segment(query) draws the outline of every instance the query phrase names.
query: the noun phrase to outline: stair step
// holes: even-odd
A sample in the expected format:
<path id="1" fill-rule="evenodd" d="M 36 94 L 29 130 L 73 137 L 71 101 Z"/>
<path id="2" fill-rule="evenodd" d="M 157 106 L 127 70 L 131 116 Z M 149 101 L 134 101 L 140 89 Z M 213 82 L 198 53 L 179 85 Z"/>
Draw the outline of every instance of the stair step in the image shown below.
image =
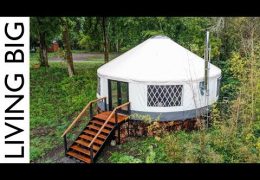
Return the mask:
<path id="1" fill-rule="evenodd" d="M 80 135 L 79 137 L 85 140 L 92 141 L 92 139 L 95 138 L 87 135 Z M 101 145 L 105 142 L 104 141 L 97 139 L 93 142 L 96 143 L 100 145 Z"/>
<path id="2" fill-rule="evenodd" d="M 96 120 L 92 120 L 89 122 L 100 125 L 101 126 L 103 126 L 104 122 L 103 122 Z M 106 127 L 113 129 L 114 127 L 114 126 L 107 123 L 105 126 Z"/>
<path id="3" fill-rule="evenodd" d="M 68 155 L 78 159 L 87 163 L 91 163 L 91 159 L 88 157 L 84 156 L 72 151 L 68 151 L 67 154 Z"/>
<path id="4" fill-rule="evenodd" d="M 86 155 L 90 156 L 90 150 L 86 149 L 83 148 L 77 145 L 72 145 L 70 148 L 74 150 L 82 153 Z M 93 152 L 93 156 L 95 156 L 95 154 L 97 153 Z"/>
<path id="5" fill-rule="evenodd" d="M 97 133 L 97 132 L 92 131 L 88 129 L 84 130 L 84 134 L 85 132 L 86 134 L 95 136 Z M 107 137 L 108 136 L 102 135 L 104 134 L 99 134 L 98 137 L 105 140 Z"/>
<path id="6" fill-rule="evenodd" d="M 89 125 L 86 127 L 97 130 L 98 132 L 100 129 L 101 128 L 94 125 Z M 108 130 L 103 128 L 102 131 L 103 132 L 108 134 L 112 131 L 110 130 Z"/>
<path id="7" fill-rule="evenodd" d="M 89 147 L 88 146 L 90 143 L 91 142 L 87 142 L 83 140 L 78 140 L 74 141 L 78 144 L 79 144 L 85 147 Z M 93 144 L 93 150 L 97 151 L 101 148 L 100 147 Z"/>
<path id="8" fill-rule="evenodd" d="M 103 112 L 94 116 L 94 118 L 101 120 L 106 121 L 109 116 L 112 112 L 110 111 L 105 111 L 107 112 Z M 118 117 L 117 120 L 118 118 L 118 123 L 120 123 L 125 120 L 127 120 L 129 116 L 122 114 L 118 114 L 117 117 Z M 115 115 L 113 115 L 109 121 L 111 123 L 115 123 Z"/>
<path id="9" fill-rule="evenodd" d="M 108 117 L 112 112 L 113 111 L 105 111 L 107 112 L 103 112 L 95 115 L 94 118 L 104 121 L 106 121 Z"/>

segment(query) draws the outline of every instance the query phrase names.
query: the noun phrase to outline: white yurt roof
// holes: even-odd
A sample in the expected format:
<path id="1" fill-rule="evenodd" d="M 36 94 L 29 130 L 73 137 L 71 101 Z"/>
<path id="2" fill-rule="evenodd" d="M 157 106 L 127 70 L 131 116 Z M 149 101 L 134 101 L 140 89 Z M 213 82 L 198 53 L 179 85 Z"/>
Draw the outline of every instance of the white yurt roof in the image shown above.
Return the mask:
<path id="1" fill-rule="evenodd" d="M 204 78 L 204 59 L 203 59 L 175 42 L 166 36 L 154 36 L 114 59 L 100 67 L 97 71 L 99 76 L 120 81 L 125 81 L 129 82 L 133 81 L 144 82 L 178 82 L 200 80 Z M 221 75 L 221 70 L 213 64 L 210 64 L 210 68 L 209 77 L 213 77 Z"/>

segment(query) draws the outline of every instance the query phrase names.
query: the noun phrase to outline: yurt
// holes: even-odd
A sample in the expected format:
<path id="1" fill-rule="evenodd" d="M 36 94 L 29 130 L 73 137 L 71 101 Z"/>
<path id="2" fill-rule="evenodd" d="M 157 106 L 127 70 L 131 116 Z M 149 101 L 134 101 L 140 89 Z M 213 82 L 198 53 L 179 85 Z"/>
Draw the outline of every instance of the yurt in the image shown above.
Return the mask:
<path id="1" fill-rule="evenodd" d="M 126 102 L 130 102 L 130 111 L 131 115 L 136 113 L 135 120 L 140 120 L 143 115 L 148 116 L 156 120 L 165 121 L 184 120 L 194 118 L 200 113 L 204 111 L 206 106 L 211 105 L 217 101 L 219 94 L 221 71 L 219 68 L 212 64 L 209 65 L 209 74 L 208 78 L 209 82 L 209 95 L 206 98 L 204 85 L 204 78 L 205 60 L 192 52 L 181 46 L 166 36 L 154 36 L 100 67 L 97 71 L 98 79 L 97 97 L 108 97 L 107 106 L 111 111 L 117 106 Z M 99 104 L 100 108 L 104 110 L 104 104 Z M 206 104 L 206 99 L 208 99 Z"/>

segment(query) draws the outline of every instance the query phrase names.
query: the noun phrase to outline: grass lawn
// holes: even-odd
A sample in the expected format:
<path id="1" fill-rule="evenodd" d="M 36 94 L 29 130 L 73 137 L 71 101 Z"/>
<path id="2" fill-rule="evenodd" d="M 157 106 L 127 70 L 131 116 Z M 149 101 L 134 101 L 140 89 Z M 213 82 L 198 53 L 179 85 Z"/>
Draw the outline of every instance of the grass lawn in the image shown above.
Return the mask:
<path id="1" fill-rule="evenodd" d="M 70 78 L 68 76 L 66 63 L 62 62 L 49 62 L 50 66 L 49 68 L 44 68 L 34 69 L 32 65 L 38 63 L 36 54 L 31 54 L 30 83 L 30 119 L 31 139 L 30 156 L 32 162 L 42 157 L 51 150 L 59 146 L 63 146 L 63 138 L 60 137 L 63 132 L 83 107 L 92 99 L 96 98 L 97 78 L 96 71 L 98 67 L 102 65 L 103 61 L 79 62 L 74 63 L 77 76 Z"/>

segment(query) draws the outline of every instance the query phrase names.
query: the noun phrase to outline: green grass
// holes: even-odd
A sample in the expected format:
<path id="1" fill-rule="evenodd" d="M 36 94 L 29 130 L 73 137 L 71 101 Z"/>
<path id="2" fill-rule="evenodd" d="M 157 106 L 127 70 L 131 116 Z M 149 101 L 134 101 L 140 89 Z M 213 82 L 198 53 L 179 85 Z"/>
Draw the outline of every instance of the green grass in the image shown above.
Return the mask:
<path id="1" fill-rule="evenodd" d="M 109 157 L 108 162 L 115 163 L 156 163 L 154 162 L 160 163 L 164 163 L 168 161 L 167 156 L 164 149 L 165 145 L 158 140 L 157 140 L 153 137 L 141 137 L 134 139 L 123 144 L 115 151 L 111 152 L 111 156 Z"/>
<path id="2" fill-rule="evenodd" d="M 63 140 L 60 136 L 80 110 L 92 99 L 96 98 L 97 79 L 96 70 L 102 63 L 100 62 L 79 62 L 75 63 L 76 76 L 72 78 L 68 78 L 67 67 L 64 62 L 50 62 L 50 68 L 42 68 L 34 69 L 32 65 L 38 63 L 37 58 L 37 54 L 31 54 L 30 83 L 30 117 L 31 139 L 30 157 L 32 161 L 34 161 L 42 157 L 51 150 L 58 146 L 62 146 Z"/>

